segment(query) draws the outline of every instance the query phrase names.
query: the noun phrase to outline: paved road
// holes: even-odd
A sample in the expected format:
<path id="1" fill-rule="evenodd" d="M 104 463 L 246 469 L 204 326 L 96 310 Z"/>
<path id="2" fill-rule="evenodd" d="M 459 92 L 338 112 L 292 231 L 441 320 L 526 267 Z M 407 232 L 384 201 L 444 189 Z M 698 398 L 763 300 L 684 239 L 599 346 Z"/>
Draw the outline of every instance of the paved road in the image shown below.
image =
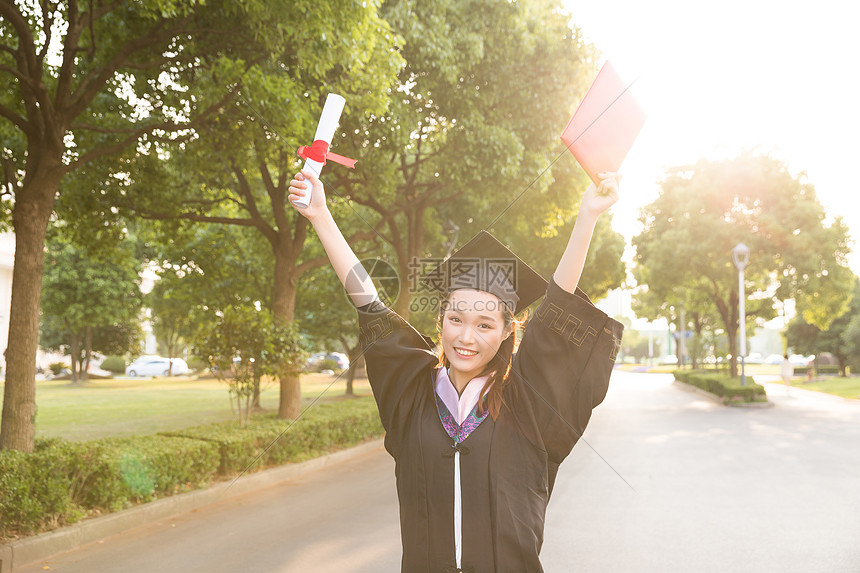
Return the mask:
<path id="1" fill-rule="evenodd" d="M 585 437 L 561 468 L 547 516 L 547 534 L 541 558 L 548 573 L 571 571 L 600 572 L 860 572 L 860 404 L 796 389 L 788 397 L 780 385 L 767 385 L 774 407 L 766 409 L 728 409 L 672 385 L 670 375 L 615 373 L 606 402 L 596 411 Z M 79 573 L 146 572 L 361 573 L 398 572 L 400 548 L 392 461 L 380 450 L 334 468 L 323 470 L 297 481 L 225 501 L 174 519 L 119 535 L 22 570 Z"/>

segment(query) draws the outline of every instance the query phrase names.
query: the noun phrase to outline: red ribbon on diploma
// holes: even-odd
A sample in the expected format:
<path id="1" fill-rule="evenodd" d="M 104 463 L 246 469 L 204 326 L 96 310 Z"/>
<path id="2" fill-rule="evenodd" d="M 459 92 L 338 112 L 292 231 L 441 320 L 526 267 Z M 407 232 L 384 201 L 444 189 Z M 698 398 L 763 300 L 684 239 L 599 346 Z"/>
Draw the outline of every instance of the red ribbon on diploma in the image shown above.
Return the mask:
<path id="1" fill-rule="evenodd" d="M 354 168 L 356 161 L 329 151 L 329 144 L 322 140 L 315 140 L 311 146 L 300 146 L 297 152 L 298 155 L 304 159 L 309 159 L 320 163 L 325 164 L 327 159 L 350 168 Z"/>

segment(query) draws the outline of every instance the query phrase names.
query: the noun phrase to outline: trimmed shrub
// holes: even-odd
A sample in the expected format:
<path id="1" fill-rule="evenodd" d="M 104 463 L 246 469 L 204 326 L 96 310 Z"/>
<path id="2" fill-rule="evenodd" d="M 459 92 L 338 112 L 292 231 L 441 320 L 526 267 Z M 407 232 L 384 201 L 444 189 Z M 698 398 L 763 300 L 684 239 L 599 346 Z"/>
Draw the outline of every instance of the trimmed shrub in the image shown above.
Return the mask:
<path id="1" fill-rule="evenodd" d="M 338 372 L 342 370 L 337 360 L 329 358 L 325 358 L 317 363 L 314 368 L 314 371 L 318 372 L 322 372 L 324 370 L 331 370 L 335 372 Z"/>
<path id="2" fill-rule="evenodd" d="M 38 453 L 28 454 L 11 450 L 2 450 L 0 454 L 0 536 L 5 537 L 34 533 L 45 527 L 55 527 L 78 521 L 86 512 L 72 500 L 67 481 L 63 475 L 65 461 Z"/>
<path id="3" fill-rule="evenodd" d="M 211 480 L 219 463 L 218 448 L 211 443 L 195 440 L 154 435 L 119 439 L 108 439 L 89 442 L 67 442 L 59 439 L 37 440 L 32 455 L 14 451 L 0 451 L 0 536 L 5 537 L 27 534 L 76 522 L 88 514 L 119 510 L 137 503 L 196 488 Z"/>
<path id="4" fill-rule="evenodd" d="M 66 364 L 62 362 L 55 362 L 50 364 L 49 365 L 49 369 L 51 373 L 55 376 L 57 376 L 63 372 L 63 370 L 69 368 Z"/>
<path id="5" fill-rule="evenodd" d="M 840 370 L 837 365 L 823 365 L 816 368 L 818 375 L 840 375 Z"/>
<path id="6" fill-rule="evenodd" d="M 221 456 L 218 473 L 227 476 L 246 470 L 252 471 L 289 462 L 298 462 L 359 443 L 369 438 L 382 436 L 383 432 L 375 402 L 372 397 L 367 397 L 318 405 L 311 409 L 296 422 L 277 418 L 275 412 L 253 417 L 243 429 L 237 421 L 204 425 L 164 434 L 210 441 L 218 445 Z"/>
<path id="7" fill-rule="evenodd" d="M 37 440 L 32 454 L 10 450 L 0 450 L 0 538 L 14 538 L 70 524 L 90 515 L 119 510 L 139 503 L 205 486 L 218 475 L 232 477 L 251 465 L 249 470 L 308 459 L 359 443 L 369 438 L 383 436 L 374 398 L 366 397 L 321 404 L 312 408 L 296 422 L 276 418 L 274 413 L 254 416 L 244 429 L 236 421 L 198 426 L 178 432 L 81 442 L 68 442 L 58 438 Z"/>
<path id="8" fill-rule="evenodd" d="M 107 356 L 102 362 L 100 366 L 101 369 L 116 373 L 124 374 L 127 364 L 124 358 L 120 356 Z"/>
<path id="9" fill-rule="evenodd" d="M 203 372 L 209 368 L 208 362 L 196 356 L 191 356 L 187 362 L 188 367 L 192 370 L 198 372 Z"/>
<path id="10" fill-rule="evenodd" d="M 767 401 L 764 387 L 754 382 L 751 377 L 747 377 L 747 382 L 746 386 L 740 386 L 740 378 L 733 378 L 727 375 L 695 370 L 677 370 L 673 373 L 676 380 L 695 386 L 719 397 L 725 402 L 752 402 Z"/>

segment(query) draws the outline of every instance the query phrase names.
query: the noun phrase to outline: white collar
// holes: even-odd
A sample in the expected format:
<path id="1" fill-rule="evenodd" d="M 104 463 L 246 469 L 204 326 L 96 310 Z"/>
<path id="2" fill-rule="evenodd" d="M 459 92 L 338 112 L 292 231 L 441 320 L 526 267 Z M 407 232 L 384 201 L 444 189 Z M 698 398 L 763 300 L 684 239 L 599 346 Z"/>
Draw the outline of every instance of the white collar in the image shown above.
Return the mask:
<path id="1" fill-rule="evenodd" d="M 490 374 L 474 378 L 469 382 L 461 395 L 459 395 L 451 380 L 445 367 L 438 367 L 435 382 L 435 391 L 454 418 L 457 424 L 461 425 L 477 403 L 482 389 Z"/>

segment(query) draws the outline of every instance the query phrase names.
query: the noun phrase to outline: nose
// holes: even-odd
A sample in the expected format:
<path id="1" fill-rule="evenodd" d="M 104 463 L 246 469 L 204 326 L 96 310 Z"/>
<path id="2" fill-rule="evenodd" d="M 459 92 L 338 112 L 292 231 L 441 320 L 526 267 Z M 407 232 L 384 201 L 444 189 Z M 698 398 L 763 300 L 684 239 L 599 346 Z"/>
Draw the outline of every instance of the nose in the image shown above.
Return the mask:
<path id="1" fill-rule="evenodd" d="M 465 326 L 465 327 L 461 329 L 459 337 L 462 343 L 467 344 L 472 344 L 475 340 L 475 332 L 473 327 L 469 326 Z"/>

